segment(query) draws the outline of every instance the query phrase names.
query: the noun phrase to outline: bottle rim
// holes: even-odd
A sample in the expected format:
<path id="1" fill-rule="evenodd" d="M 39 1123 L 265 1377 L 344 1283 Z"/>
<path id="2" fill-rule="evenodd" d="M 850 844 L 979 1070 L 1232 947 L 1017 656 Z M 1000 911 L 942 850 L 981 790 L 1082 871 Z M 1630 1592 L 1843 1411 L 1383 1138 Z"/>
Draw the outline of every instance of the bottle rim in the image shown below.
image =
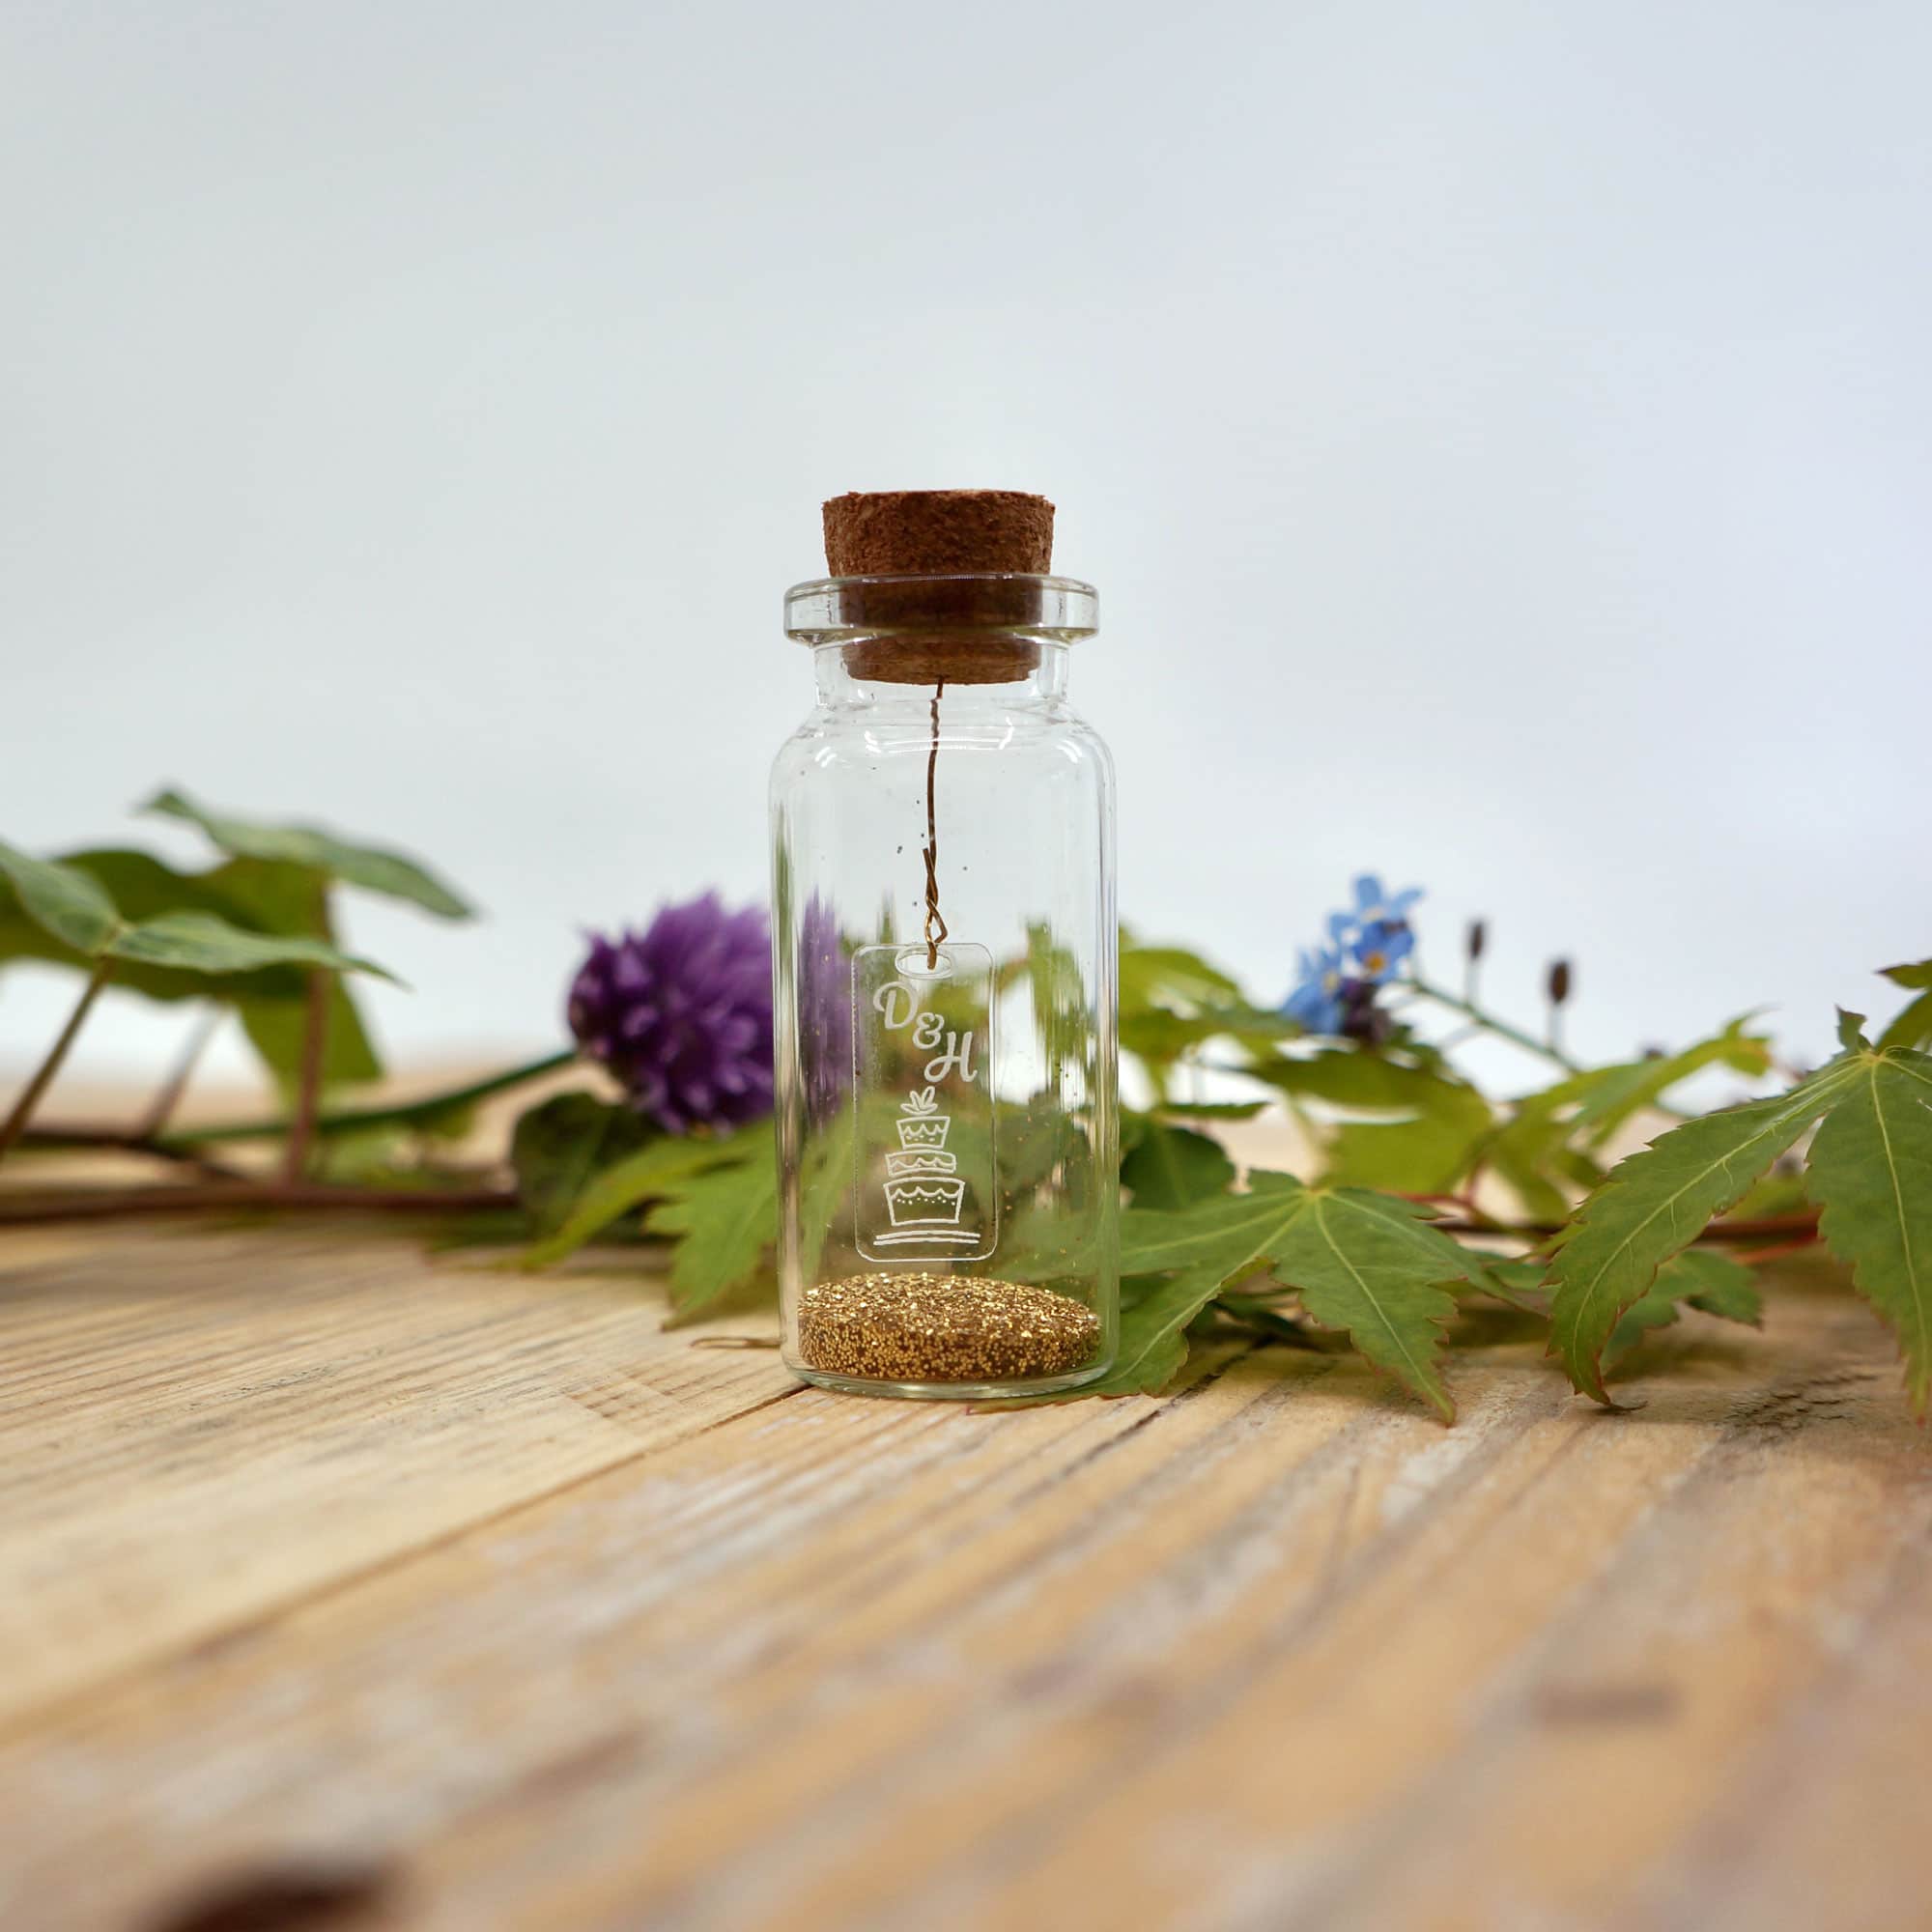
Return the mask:
<path id="1" fill-rule="evenodd" d="M 791 585 L 783 596 L 786 636 L 807 645 L 840 644 L 867 639 L 913 635 L 933 641 L 951 634 L 967 637 L 994 634 L 1065 644 L 1094 636 L 1098 630 L 1098 595 L 1093 584 L 1065 577 L 1010 573 L 957 573 L 926 575 L 865 576 L 810 580 Z"/>

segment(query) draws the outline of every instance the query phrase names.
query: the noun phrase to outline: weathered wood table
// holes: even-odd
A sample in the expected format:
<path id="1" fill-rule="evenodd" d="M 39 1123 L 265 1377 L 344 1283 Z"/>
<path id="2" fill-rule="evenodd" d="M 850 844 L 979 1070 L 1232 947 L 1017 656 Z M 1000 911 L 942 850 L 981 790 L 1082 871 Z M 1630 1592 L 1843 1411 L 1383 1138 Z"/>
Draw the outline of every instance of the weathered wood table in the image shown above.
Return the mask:
<path id="1" fill-rule="evenodd" d="M 1172 1395 L 996 1414 L 845 1399 L 793 1385 L 769 1350 L 712 1344 L 774 1332 L 762 1313 L 673 1332 L 635 1265 L 531 1280 L 373 1226 L 252 1230 L 146 1223 L 10 1233 L 0 1240 L 0 1918 L 7 1932 L 103 1927 L 828 1927 L 1897 1928 L 1932 1923 L 1932 1448 L 1904 1413 L 1889 1337 L 1824 1272 L 1775 1298 L 1769 1332 L 1666 1336 L 1635 1415 L 1599 1414 L 1520 1343 L 1477 1351 L 1455 1373 L 1463 1420 L 1449 1431 L 1349 1359 L 1228 1346 L 1197 1361 Z"/>

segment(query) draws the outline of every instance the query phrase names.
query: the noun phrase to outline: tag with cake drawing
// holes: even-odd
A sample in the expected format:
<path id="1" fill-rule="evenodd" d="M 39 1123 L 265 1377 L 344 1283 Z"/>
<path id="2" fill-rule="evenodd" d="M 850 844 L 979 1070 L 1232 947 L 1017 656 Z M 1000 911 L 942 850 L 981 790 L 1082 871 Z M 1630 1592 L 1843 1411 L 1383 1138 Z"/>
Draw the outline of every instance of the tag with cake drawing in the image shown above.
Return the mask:
<path id="1" fill-rule="evenodd" d="M 920 944 L 864 947 L 853 956 L 856 1234 L 860 1253 L 874 1260 L 978 1259 L 992 1255 L 997 1239 L 998 1201 L 994 1179 L 991 1086 L 993 1008 L 991 954 L 984 947 L 949 941 L 930 951 Z"/>

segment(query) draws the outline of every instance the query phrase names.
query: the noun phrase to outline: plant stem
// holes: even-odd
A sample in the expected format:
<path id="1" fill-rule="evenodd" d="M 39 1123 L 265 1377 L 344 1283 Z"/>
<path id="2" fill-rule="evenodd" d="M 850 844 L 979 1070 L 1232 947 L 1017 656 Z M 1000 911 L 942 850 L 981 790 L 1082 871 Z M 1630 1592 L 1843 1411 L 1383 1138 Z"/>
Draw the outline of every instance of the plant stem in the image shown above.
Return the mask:
<path id="1" fill-rule="evenodd" d="M 180 1101 L 195 1067 L 222 1018 L 221 1008 L 211 1006 L 202 1012 L 194 1030 L 142 1122 L 129 1138 L 133 1144 L 152 1143 L 162 1132 Z"/>
<path id="2" fill-rule="evenodd" d="M 197 1151 L 161 1140 L 140 1130 L 130 1131 L 119 1128 L 68 1124 L 42 1128 L 30 1127 L 20 1136 L 19 1148 L 41 1151 L 83 1151 L 96 1150 L 143 1155 L 173 1165 L 179 1165 L 212 1179 L 247 1178 L 238 1170 Z"/>
<path id="3" fill-rule="evenodd" d="M 104 955 L 96 961 L 92 974 L 71 1016 L 37 1072 L 33 1075 L 0 1131 L 0 1160 L 22 1134 L 42 1095 L 57 1072 L 111 971 L 111 960 Z"/>
<path id="4" fill-rule="evenodd" d="M 408 1125 L 487 1098 L 571 1065 L 578 1058 L 575 1049 L 566 1049 L 460 1087 L 404 1103 L 318 1114 L 313 1126 L 318 1134 L 391 1125 Z M 160 1142 L 161 1148 L 179 1148 L 220 1142 L 278 1137 L 289 1130 L 288 1121 L 273 1119 L 179 1129 Z"/>
<path id="5" fill-rule="evenodd" d="M 327 1037 L 331 976 L 326 969 L 316 968 L 309 973 L 302 1048 L 295 1108 L 284 1157 L 284 1178 L 292 1183 L 301 1179 L 307 1166 L 316 1124 Z"/>
<path id="6" fill-rule="evenodd" d="M 1571 1073 L 1583 1071 L 1582 1065 L 1554 1043 L 1543 1041 L 1484 1010 L 1468 1000 L 1419 980 L 1406 982 L 1420 995 L 1450 1010 L 1459 1013 L 1475 1026 L 1522 1049 L 1549 1061 Z"/>

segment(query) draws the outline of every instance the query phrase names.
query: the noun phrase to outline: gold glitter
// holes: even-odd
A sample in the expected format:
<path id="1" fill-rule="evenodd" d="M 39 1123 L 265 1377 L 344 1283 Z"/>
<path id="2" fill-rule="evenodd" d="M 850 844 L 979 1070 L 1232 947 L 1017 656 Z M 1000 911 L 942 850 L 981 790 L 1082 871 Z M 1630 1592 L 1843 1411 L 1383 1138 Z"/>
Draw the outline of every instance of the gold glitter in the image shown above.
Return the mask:
<path id="1" fill-rule="evenodd" d="M 870 1380 L 912 1382 L 990 1382 L 1053 1377 L 1070 1373 L 1094 1359 L 1100 1328 L 1094 1314 L 1075 1299 L 1040 1287 L 988 1278 L 912 1270 L 871 1273 L 809 1287 L 803 1293 L 799 1314 L 799 1349 L 806 1365 L 823 1372 Z"/>

